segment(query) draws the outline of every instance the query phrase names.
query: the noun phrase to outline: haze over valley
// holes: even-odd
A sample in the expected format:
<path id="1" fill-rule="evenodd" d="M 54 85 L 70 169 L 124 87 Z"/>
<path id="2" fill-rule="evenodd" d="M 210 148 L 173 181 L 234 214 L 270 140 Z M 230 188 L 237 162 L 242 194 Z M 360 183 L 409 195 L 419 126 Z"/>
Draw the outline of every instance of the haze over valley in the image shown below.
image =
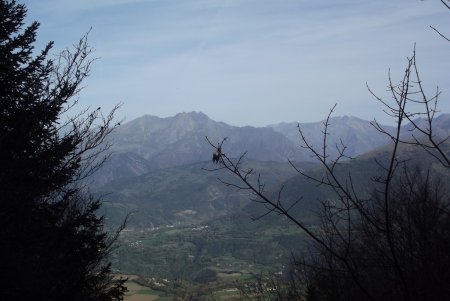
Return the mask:
<path id="1" fill-rule="evenodd" d="M 100 170 L 89 180 L 95 193 L 103 197 L 107 225 L 112 228 L 119 226 L 128 215 L 127 225 L 120 238 L 121 246 L 115 254 L 114 267 L 122 273 L 135 274 L 142 276 L 141 281 L 151 287 L 158 288 L 156 279 L 186 279 L 198 284 L 207 283 L 213 287 L 227 287 L 233 280 L 261 273 L 283 273 L 289 262 L 290 253 L 300 254 L 305 247 L 304 233 L 291 223 L 272 214 L 265 216 L 268 208 L 251 200 L 254 196 L 248 191 L 235 188 L 241 184 L 234 176 L 217 167 L 211 160 L 214 149 L 205 138 L 216 144 L 226 137 L 222 150 L 229 157 L 238 158 L 246 151 L 243 168 L 253 168 L 265 185 L 265 192 L 275 197 L 283 186 L 282 200 L 288 206 L 303 197 L 291 210 L 292 215 L 313 225 L 318 222 L 316 213 L 321 200 L 333 197 L 333 190 L 317 185 L 298 173 L 299 170 L 312 175 L 320 175 L 323 170 L 308 150 L 302 147 L 298 129 L 299 125 L 310 144 L 320 149 L 323 142 L 323 121 L 311 123 L 283 123 L 259 127 L 238 127 L 215 121 L 200 112 L 189 112 L 165 118 L 146 115 L 121 125 L 111 137 L 112 155 Z M 337 169 L 337 175 L 344 178 L 351 172 L 355 191 L 361 196 L 369 195 L 376 187 L 372 179 L 382 171 L 379 164 L 386 161 L 391 150 L 390 139 L 375 129 L 368 121 L 355 117 L 344 116 L 330 118 L 328 143 L 331 160 L 337 157 L 339 147 L 345 144 L 347 157 Z M 403 146 L 404 160 L 434 169 L 439 165 L 432 160 L 426 160 L 423 150 Z M 442 114 L 435 119 L 435 132 L 443 136 L 450 134 L 450 114 Z M 416 132 L 408 130 L 408 123 L 402 130 L 411 138 Z M 384 126 L 386 132 L 394 132 L 394 127 Z M 225 181 L 237 186 L 224 185 Z"/>

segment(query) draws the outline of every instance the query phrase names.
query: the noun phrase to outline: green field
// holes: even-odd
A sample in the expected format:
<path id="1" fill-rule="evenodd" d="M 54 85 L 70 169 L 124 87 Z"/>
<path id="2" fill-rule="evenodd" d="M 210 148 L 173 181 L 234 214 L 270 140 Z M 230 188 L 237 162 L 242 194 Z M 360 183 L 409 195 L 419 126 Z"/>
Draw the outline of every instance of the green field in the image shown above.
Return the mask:
<path id="1" fill-rule="evenodd" d="M 239 219 L 235 217 L 219 219 L 210 224 L 185 226 L 164 227 L 151 231 L 139 231 L 129 230 L 122 232 L 119 240 L 120 246 L 113 255 L 115 270 L 120 273 L 139 275 L 132 277 L 128 283 L 130 285 L 127 300 L 137 301 L 154 300 L 170 300 L 175 296 L 185 298 L 201 296 L 207 300 L 238 300 L 237 283 L 245 283 L 262 274 L 281 273 L 289 262 L 290 255 L 293 248 L 302 248 L 302 233 L 294 227 L 288 225 L 269 227 L 261 227 L 257 222 L 253 222 L 247 217 Z"/>

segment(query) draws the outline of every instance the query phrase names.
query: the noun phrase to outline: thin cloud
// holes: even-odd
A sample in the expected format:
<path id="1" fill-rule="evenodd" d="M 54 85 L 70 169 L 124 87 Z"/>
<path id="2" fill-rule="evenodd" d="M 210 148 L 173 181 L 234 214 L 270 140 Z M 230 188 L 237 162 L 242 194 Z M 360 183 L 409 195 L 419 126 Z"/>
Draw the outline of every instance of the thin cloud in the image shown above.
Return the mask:
<path id="1" fill-rule="evenodd" d="M 443 74 L 450 66 L 447 57 L 448 50 L 428 27 L 431 23 L 449 27 L 447 12 L 436 1 L 413 2 L 405 0 L 364 2 L 355 0 L 341 1 L 224 1 L 135 1 L 131 0 L 70 2 L 68 8 L 63 7 L 65 1 L 41 0 L 40 6 L 30 7 L 36 17 L 42 17 L 43 32 L 63 46 L 75 41 L 86 28 L 93 26 L 91 41 L 101 59 L 93 65 L 93 73 L 83 97 L 86 102 L 124 102 L 123 111 L 130 119 L 146 113 L 164 116 L 175 114 L 180 111 L 202 111 L 217 119 L 236 124 L 262 125 L 285 120 L 313 121 L 320 119 L 334 102 L 340 102 L 342 110 L 354 110 L 345 113 L 371 119 L 376 105 L 369 102 L 370 97 L 365 87 L 366 80 L 376 89 L 385 90 L 387 69 L 392 68 L 394 74 L 403 72 L 405 57 L 411 54 L 413 44 L 417 43 L 419 63 L 424 62 L 423 71 L 429 81 L 450 89 L 448 77 Z M 49 14 L 44 8 L 60 2 Z M 61 10 L 58 16 L 54 15 L 55 10 Z"/>

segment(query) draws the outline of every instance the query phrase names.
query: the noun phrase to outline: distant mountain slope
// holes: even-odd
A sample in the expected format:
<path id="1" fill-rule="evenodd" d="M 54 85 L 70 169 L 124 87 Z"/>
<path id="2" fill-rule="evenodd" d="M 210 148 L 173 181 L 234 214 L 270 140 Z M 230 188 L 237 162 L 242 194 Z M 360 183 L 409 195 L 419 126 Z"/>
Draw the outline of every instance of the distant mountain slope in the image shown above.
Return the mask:
<path id="1" fill-rule="evenodd" d="M 390 161 L 393 148 L 393 144 L 389 144 L 346 161 L 336 167 L 335 174 L 337 178 L 342 179 L 342 183 L 349 184 L 351 174 L 352 188 L 360 199 L 366 199 L 373 195 L 375 189 L 382 191 L 382 185 L 373 180 L 386 175 L 386 171 L 380 165 L 387 167 Z M 324 185 L 320 185 L 302 175 L 298 174 L 281 183 L 283 187 L 282 196 L 283 204 L 286 208 L 300 200 L 290 211 L 291 215 L 311 224 L 316 222 L 314 217 L 321 209 L 321 201 L 336 199 L 337 195 L 333 189 Z M 425 174 L 429 172 L 432 180 L 442 183 L 441 187 L 446 194 L 450 193 L 450 176 L 449 169 L 444 167 L 441 163 L 419 146 L 400 144 L 397 157 L 398 162 L 404 162 L 410 172 L 416 171 Z M 262 216 L 268 211 L 265 206 L 256 202 L 251 202 L 241 210 L 254 217 Z M 312 169 L 308 170 L 307 174 L 320 179 L 324 178 L 325 172 L 322 166 L 317 165 Z M 265 218 L 267 228 L 279 222 L 280 217 L 272 213 L 271 217 Z M 442 150 L 450 157 L 450 141 L 441 145 Z M 395 177 L 404 177 L 402 164 L 397 169 Z M 272 200 L 277 200 L 279 189 L 275 189 L 270 192 Z"/>
<path id="2" fill-rule="evenodd" d="M 128 226 L 138 228 L 150 228 L 162 225 L 169 225 L 179 223 L 197 223 L 228 214 L 237 212 L 251 200 L 248 192 L 229 187 L 216 179 L 220 176 L 224 180 L 236 183 L 236 179 L 229 175 L 225 175 L 219 171 L 207 171 L 202 168 L 213 168 L 218 167 L 210 162 L 202 162 L 189 165 L 156 170 L 146 173 L 141 176 L 115 180 L 96 190 L 96 194 L 104 196 L 104 207 L 109 224 L 119 225 L 127 213 L 133 213 Z M 282 182 L 298 173 L 287 163 L 254 161 L 249 160 L 247 164 L 261 174 L 262 180 L 267 183 L 267 189 L 272 189 L 279 186 Z M 308 169 L 312 167 L 312 163 L 304 162 L 301 168 Z"/>
<path id="3" fill-rule="evenodd" d="M 98 187 L 102 186 L 111 181 L 122 178 L 127 178 L 141 175 L 148 172 L 154 168 L 149 161 L 135 153 L 129 152 L 123 153 L 112 153 L 110 156 L 99 170 L 89 177 L 88 182 L 91 187 Z"/>
<path id="4" fill-rule="evenodd" d="M 334 117 L 330 118 L 330 124 L 328 130 L 329 135 L 327 144 L 330 158 L 335 158 L 338 153 L 335 145 L 341 146 L 341 141 L 347 147 L 346 152 L 347 156 L 355 157 L 364 153 L 369 152 L 377 148 L 391 143 L 391 139 L 388 136 L 381 133 L 368 121 L 352 116 L 345 116 L 341 117 Z M 281 133 L 297 145 L 302 144 L 298 129 L 298 124 L 306 137 L 308 142 L 321 150 L 323 143 L 324 120 L 319 122 L 305 123 L 294 122 L 274 124 L 268 126 Z M 450 114 L 441 114 L 434 119 L 433 124 L 433 132 L 438 137 L 446 137 L 450 135 Z M 413 134 L 418 137 L 423 136 L 417 131 L 412 131 L 412 125 L 405 122 L 402 128 L 402 138 L 406 140 L 410 140 Z M 426 120 L 422 118 L 418 118 L 414 121 L 425 128 L 427 128 Z M 396 128 L 391 126 L 382 125 L 383 129 L 392 134 L 395 132 Z"/>
<path id="5" fill-rule="evenodd" d="M 433 123 L 433 133 L 435 137 L 445 138 L 449 136 L 450 134 L 450 114 L 442 114 L 434 118 Z M 422 127 L 422 128 L 427 129 L 429 128 L 429 124 L 428 124 L 426 119 L 422 118 L 417 118 L 414 122 Z M 405 132 L 408 132 L 417 136 L 417 137 L 421 137 L 424 135 L 422 135 L 416 131 L 412 132 L 412 124 L 408 124 L 403 127 L 408 131 Z"/>
<path id="6" fill-rule="evenodd" d="M 352 157 L 367 152 L 390 142 L 389 138 L 379 132 L 371 125 L 369 121 L 354 117 L 343 116 L 345 117 L 332 117 L 330 120 L 328 143 L 327 142 L 330 157 L 335 158 L 338 154 L 336 145 L 341 146 L 341 141 L 347 147 L 346 154 Z M 298 145 L 302 144 L 301 138 L 298 129 L 298 124 L 306 137 L 308 142 L 321 150 L 323 142 L 324 121 L 309 123 L 296 123 L 298 122 L 276 124 L 268 126 L 281 133 Z M 389 132 L 394 132 L 394 127 L 387 126 L 385 127 Z"/>
<path id="7" fill-rule="evenodd" d="M 249 158 L 266 161 L 285 161 L 289 159 L 301 161 L 305 159 L 292 142 L 281 134 L 270 128 L 240 127 L 231 126 L 221 122 L 215 122 L 202 113 L 190 112 L 192 113 L 180 113 L 172 117 L 163 118 L 147 115 L 129 122 L 117 129 L 113 136 L 113 150 L 119 153 L 132 152 L 146 159 L 155 168 L 163 168 L 182 165 L 207 160 L 212 156 L 212 147 L 206 142 L 205 135 L 215 142 L 219 141 L 225 137 L 228 137 L 226 148 L 231 156 L 241 155 L 244 151 L 248 151 Z"/>
<path id="8" fill-rule="evenodd" d="M 448 114 L 442 114 L 435 118 L 434 121 L 435 126 L 436 126 L 440 129 L 444 130 L 446 135 L 450 134 L 450 113 Z"/>
<path id="9" fill-rule="evenodd" d="M 172 117 L 162 118 L 146 115 L 121 125 L 111 136 L 113 154 L 110 161 L 93 177 L 92 185 L 98 187 L 114 179 L 140 175 L 153 170 L 190 164 L 211 159 L 213 149 L 206 140 L 205 136 L 209 137 L 212 142 L 216 143 L 226 137 L 228 138 L 224 146 L 224 151 L 230 157 L 237 157 L 247 151 L 247 158 L 255 160 L 285 162 L 289 159 L 295 161 L 312 161 L 310 152 L 300 147 L 301 143 L 296 123 L 282 123 L 265 127 L 237 127 L 212 120 L 202 113 L 193 112 L 189 113 L 180 113 Z M 331 117 L 327 144 L 330 158 L 336 157 L 338 152 L 335 146 L 343 143 L 347 146 L 346 155 L 353 157 L 384 145 L 390 142 L 387 136 L 380 133 L 367 121 L 354 117 Z M 323 122 L 300 124 L 309 142 L 317 148 L 321 148 L 323 141 Z M 441 135 L 448 135 L 450 131 L 450 114 L 443 114 L 435 119 L 435 133 Z M 388 132 L 393 132 L 395 128 L 388 126 L 384 126 Z"/>

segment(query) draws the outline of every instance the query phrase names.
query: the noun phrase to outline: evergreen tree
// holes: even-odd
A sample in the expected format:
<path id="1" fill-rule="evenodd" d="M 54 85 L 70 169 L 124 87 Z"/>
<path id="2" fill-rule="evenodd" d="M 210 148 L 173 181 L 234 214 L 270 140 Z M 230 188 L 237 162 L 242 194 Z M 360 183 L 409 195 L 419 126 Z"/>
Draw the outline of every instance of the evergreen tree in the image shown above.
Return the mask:
<path id="1" fill-rule="evenodd" d="M 72 50 L 66 50 L 54 59 L 47 59 L 53 43 L 48 44 L 39 54 L 35 54 L 33 46 L 39 25 L 36 21 L 24 29 L 24 21 L 27 11 L 25 6 L 13 0 L 0 0 L 0 269 L 3 275 L 0 284 L 0 300 L 122 300 L 124 291 L 123 280 L 113 279 L 108 254 L 117 235 L 108 235 L 103 228 L 103 217 L 96 214 L 101 204 L 99 200 L 92 198 L 80 183 L 81 179 L 96 170 L 104 159 L 103 153 L 108 147 L 104 140 L 116 125 L 112 122 L 114 110 L 107 117 L 101 114 L 100 108 L 91 112 L 86 110 L 70 118 L 66 116 L 76 103 L 83 79 L 89 74 L 91 49 L 87 43 L 87 36 L 82 37 Z"/>

